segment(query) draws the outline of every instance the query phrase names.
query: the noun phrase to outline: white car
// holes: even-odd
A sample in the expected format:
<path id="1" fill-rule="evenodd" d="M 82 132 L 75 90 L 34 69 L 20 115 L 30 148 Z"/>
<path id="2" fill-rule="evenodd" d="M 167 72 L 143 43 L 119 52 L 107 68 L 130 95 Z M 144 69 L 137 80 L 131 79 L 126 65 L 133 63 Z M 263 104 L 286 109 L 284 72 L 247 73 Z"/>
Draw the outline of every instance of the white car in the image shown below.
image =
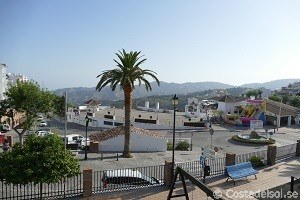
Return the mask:
<path id="1" fill-rule="evenodd" d="M 53 134 L 53 132 L 46 130 L 39 130 L 35 131 L 35 134 L 38 136 L 44 136 Z"/>
<path id="2" fill-rule="evenodd" d="M 43 116 L 42 115 L 38 115 L 37 118 L 38 121 L 43 120 Z"/>
<path id="3" fill-rule="evenodd" d="M 39 124 L 40 127 L 44 127 L 47 126 L 47 125 L 46 121 L 44 121 L 42 120 Z"/>
<path id="4" fill-rule="evenodd" d="M 2 125 L 2 130 L 5 131 L 9 131 L 11 129 L 9 124 L 2 124 L 1 127 Z"/>
<path id="5" fill-rule="evenodd" d="M 85 141 L 87 142 L 87 146 L 90 146 L 90 141 L 89 137 L 86 141 L 86 138 L 79 134 L 68 134 L 70 135 L 66 135 L 67 140 L 67 144 L 78 144 L 78 142 L 80 147 L 84 147 L 85 145 Z"/>
<path id="6" fill-rule="evenodd" d="M 109 170 L 104 173 L 102 179 L 104 189 L 105 188 L 119 188 L 126 187 L 129 185 L 136 186 L 149 185 L 162 184 L 162 181 L 159 180 L 146 174 L 134 169 L 119 169 L 115 170 Z"/>

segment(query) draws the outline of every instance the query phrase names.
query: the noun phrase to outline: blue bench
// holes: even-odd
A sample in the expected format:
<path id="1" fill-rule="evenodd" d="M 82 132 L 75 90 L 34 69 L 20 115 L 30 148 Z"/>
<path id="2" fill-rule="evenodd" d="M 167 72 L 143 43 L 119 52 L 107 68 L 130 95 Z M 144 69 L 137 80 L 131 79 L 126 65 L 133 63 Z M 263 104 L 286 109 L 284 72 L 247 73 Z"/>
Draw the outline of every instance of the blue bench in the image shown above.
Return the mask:
<path id="1" fill-rule="evenodd" d="M 235 164 L 237 165 L 226 166 L 226 172 L 228 175 L 229 176 L 227 180 L 227 182 L 230 177 L 233 181 L 235 186 L 235 180 L 246 177 L 252 175 L 256 176 L 255 177 L 255 179 L 257 179 L 256 175 L 258 172 L 258 171 L 253 169 L 251 162 L 244 162 L 246 163 Z"/>

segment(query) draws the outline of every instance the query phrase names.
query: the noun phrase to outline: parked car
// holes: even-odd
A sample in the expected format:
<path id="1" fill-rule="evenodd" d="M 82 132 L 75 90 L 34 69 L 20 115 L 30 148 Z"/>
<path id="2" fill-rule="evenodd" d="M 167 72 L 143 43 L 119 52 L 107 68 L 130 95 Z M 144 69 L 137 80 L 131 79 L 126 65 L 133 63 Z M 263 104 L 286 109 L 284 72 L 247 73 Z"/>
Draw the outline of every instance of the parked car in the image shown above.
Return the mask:
<path id="1" fill-rule="evenodd" d="M 8 125 L 10 124 L 1 124 L 0 127 L 0 131 L 4 131 L 5 132 L 11 130 L 10 126 Z"/>
<path id="2" fill-rule="evenodd" d="M 53 134 L 54 133 L 48 130 L 38 130 L 34 132 L 36 133 L 35 134 L 38 136 L 44 136 Z"/>
<path id="3" fill-rule="evenodd" d="M 40 121 L 44 119 L 42 115 L 38 115 L 37 118 L 38 121 Z"/>
<path id="4" fill-rule="evenodd" d="M 120 188 L 130 186 L 136 186 L 161 184 L 162 182 L 159 180 L 137 170 L 131 169 L 119 169 L 115 170 L 109 170 L 105 172 L 104 173 L 102 179 L 104 189 L 105 188 L 112 188 L 110 189 L 116 188 Z"/>
<path id="5" fill-rule="evenodd" d="M 67 143 L 68 144 L 79 144 L 80 149 L 81 148 L 85 146 L 85 140 L 87 143 L 87 146 L 90 146 L 90 140 L 88 137 L 87 142 L 86 139 L 86 138 L 79 134 L 68 134 L 70 135 L 66 135 Z"/>
<path id="6" fill-rule="evenodd" d="M 43 127 L 47 126 L 47 125 L 46 121 L 44 121 L 42 120 L 39 124 L 38 126 Z"/>

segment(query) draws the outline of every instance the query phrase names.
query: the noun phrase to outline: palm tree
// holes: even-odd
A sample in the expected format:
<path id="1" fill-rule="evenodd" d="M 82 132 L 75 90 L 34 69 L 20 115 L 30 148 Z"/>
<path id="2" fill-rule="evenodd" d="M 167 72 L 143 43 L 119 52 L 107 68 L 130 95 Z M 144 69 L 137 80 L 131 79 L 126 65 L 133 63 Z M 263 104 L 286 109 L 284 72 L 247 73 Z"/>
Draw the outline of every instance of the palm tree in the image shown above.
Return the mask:
<path id="1" fill-rule="evenodd" d="M 151 85 L 145 77 L 147 75 L 153 78 L 157 82 L 158 86 L 160 83 L 156 76 L 156 73 L 150 70 L 144 69 L 146 70 L 140 68 L 140 65 L 144 63 L 147 59 L 141 59 L 140 52 L 132 51 L 128 53 L 124 49 L 116 54 L 119 60 L 120 61 L 114 60 L 117 64 L 117 68 L 111 70 L 107 70 L 96 77 L 101 79 L 96 86 L 96 90 L 100 91 L 102 89 L 107 85 L 110 85 L 111 90 L 114 91 L 119 84 L 124 93 L 125 118 L 125 139 L 124 146 L 123 157 L 127 158 L 131 157 L 130 150 L 131 150 L 130 145 L 130 132 L 131 124 L 130 120 L 131 118 L 132 96 L 133 90 L 135 89 L 134 82 L 137 81 L 139 86 L 140 86 L 142 82 L 144 83 L 147 91 L 152 90 Z"/>

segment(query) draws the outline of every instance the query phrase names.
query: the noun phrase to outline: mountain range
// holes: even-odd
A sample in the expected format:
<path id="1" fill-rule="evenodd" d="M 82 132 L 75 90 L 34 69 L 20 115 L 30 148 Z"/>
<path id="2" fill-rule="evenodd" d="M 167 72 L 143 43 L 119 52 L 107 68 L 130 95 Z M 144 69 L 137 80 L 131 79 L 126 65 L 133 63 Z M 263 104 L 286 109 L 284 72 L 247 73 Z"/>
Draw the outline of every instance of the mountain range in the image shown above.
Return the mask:
<path id="1" fill-rule="evenodd" d="M 147 91 L 143 85 L 140 86 L 142 87 L 136 86 L 133 95 L 134 99 L 140 98 L 148 96 L 153 96 L 157 95 L 161 96 L 165 95 L 184 94 L 199 92 L 207 90 L 216 90 L 214 89 L 224 90 L 232 88 L 246 88 L 253 89 L 264 88 L 272 91 L 288 85 L 292 83 L 300 81 L 300 79 L 281 79 L 262 83 L 251 83 L 238 86 L 231 85 L 218 82 L 197 82 L 175 83 L 169 83 L 161 81 L 159 86 L 154 82 L 151 83 L 152 91 Z M 99 92 L 95 90 L 95 87 L 87 88 L 89 87 L 75 87 L 73 88 L 65 88 L 52 91 L 58 95 L 63 95 L 66 91 L 68 96 L 68 101 L 76 105 L 82 105 L 86 101 L 90 99 L 97 99 L 103 102 L 112 102 L 124 99 L 123 91 L 118 88 L 114 91 L 111 91 L 110 87 L 105 87 Z"/>

